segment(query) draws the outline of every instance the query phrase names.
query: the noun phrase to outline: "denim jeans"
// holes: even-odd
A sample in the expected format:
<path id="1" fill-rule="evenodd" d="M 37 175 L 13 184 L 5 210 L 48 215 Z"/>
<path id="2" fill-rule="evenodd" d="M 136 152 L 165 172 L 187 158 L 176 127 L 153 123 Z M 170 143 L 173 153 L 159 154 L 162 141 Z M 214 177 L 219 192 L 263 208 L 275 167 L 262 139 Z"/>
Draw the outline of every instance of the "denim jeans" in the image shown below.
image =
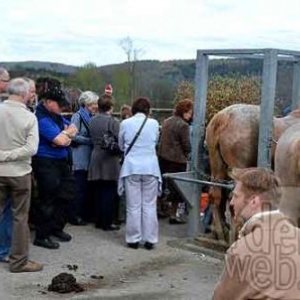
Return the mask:
<path id="1" fill-rule="evenodd" d="M 0 216 L 0 259 L 2 259 L 8 256 L 10 251 L 11 245 L 12 232 L 13 222 L 12 211 L 11 206 L 11 202 L 12 201 L 8 200 L 3 212 Z"/>

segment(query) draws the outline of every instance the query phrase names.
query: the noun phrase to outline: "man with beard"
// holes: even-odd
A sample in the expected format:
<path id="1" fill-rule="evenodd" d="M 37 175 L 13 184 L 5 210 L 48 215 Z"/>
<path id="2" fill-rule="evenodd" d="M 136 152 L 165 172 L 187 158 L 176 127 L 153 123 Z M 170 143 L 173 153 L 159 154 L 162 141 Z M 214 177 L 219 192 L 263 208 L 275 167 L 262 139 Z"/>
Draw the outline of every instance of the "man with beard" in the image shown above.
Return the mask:
<path id="1" fill-rule="evenodd" d="M 239 238 L 227 251 L 225 267 L 221 279 L 214 292 L 214 300 L 251 299 L 299 299 L 299 287 L 300 265 L 299 248 L 300 232 L 298 228 L 294 227 L 284 215 L 276 209 L 281 198 L 281 190 L 279 180 L 270 169 L 259 168 L 250 168 L 246 169 L 233 169 L 232 176 L 236 183 L 232 198 L 230 203 L 233 207 L 235 218 L 242 218 L 244 224 L 239 234 Z"/>

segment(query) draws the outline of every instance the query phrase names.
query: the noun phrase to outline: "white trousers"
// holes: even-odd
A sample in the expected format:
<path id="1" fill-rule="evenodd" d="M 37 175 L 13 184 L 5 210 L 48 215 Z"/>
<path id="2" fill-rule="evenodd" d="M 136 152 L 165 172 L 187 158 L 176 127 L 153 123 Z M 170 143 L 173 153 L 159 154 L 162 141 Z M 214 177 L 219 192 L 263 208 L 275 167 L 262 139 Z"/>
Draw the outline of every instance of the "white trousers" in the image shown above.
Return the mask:
<path id="1" fill-rule="evenodd" d="M 157 206 L 158 178 L 151 175 L 131 175 L 124 178 L 125 183 L 126 205 L 126 243 L 134 243 L 142 241 L 153 243 L 158 243 L 158 231 Z"/>

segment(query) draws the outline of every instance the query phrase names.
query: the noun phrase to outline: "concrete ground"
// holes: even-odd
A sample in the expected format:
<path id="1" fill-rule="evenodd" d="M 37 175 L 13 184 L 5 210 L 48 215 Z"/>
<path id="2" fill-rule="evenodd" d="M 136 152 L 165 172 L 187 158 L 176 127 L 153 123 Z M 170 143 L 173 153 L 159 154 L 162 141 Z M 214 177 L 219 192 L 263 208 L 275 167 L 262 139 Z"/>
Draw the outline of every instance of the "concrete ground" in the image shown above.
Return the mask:
<path id="1" fill-rule="evenodd" d="M 104 232 L 90 225 L 82 227 L 67 226 L 66 231 L 74 236 L 70 243 L 62 243 L 59 250 L 49 250 L 30 245 L 30 259 L 44 263 L 44 271 L 36 273 L 24 273 L 16 274 L 8 272 L 8 265 L 0 262 L 0 299 L 6 300 L 13 299 L 54 299 L 58 298 L 69 299 L 138 299 L 173 299 L 211 299 L 214 287 L 220 275 L 224 262 L 218 258 L 213 258 L 200 248 L 193 245 L 190 239 L 186 239 L 186 225 L 169 225 L 167 220 L 160 220 L 160 241 L 155 250 L 149 251 L 142 248 L 135 250 L 126 248 L 124 238 L 124 225 L 119 232 Z M 62 272 L 72 273 L 76 278 L 78 283 L 82 284 L 87 290 L 81 293 L 59 294 L 46 290 L 52 278 Z M 78 265 L 78 270 L 69 270 L 70 265 Z"/>

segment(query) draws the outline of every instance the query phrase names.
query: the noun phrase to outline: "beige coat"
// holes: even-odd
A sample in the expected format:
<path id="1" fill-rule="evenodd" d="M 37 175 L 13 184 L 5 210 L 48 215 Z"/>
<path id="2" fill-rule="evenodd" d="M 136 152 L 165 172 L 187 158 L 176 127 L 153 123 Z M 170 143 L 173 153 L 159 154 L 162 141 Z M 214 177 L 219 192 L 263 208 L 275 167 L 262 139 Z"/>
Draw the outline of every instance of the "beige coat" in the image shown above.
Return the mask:
<path id="1" fill-rule="evenodd" d="M 300 299 L 300 230 L 292 225 L 283 214 L 277 211 L 256 214 L 245 224 L 240 233 L 240 239 L 233 244 L 227 252 L 225 267 L 221 279 L 216 288 L 214 294 L 214 300 L 267 299 Z"/>

